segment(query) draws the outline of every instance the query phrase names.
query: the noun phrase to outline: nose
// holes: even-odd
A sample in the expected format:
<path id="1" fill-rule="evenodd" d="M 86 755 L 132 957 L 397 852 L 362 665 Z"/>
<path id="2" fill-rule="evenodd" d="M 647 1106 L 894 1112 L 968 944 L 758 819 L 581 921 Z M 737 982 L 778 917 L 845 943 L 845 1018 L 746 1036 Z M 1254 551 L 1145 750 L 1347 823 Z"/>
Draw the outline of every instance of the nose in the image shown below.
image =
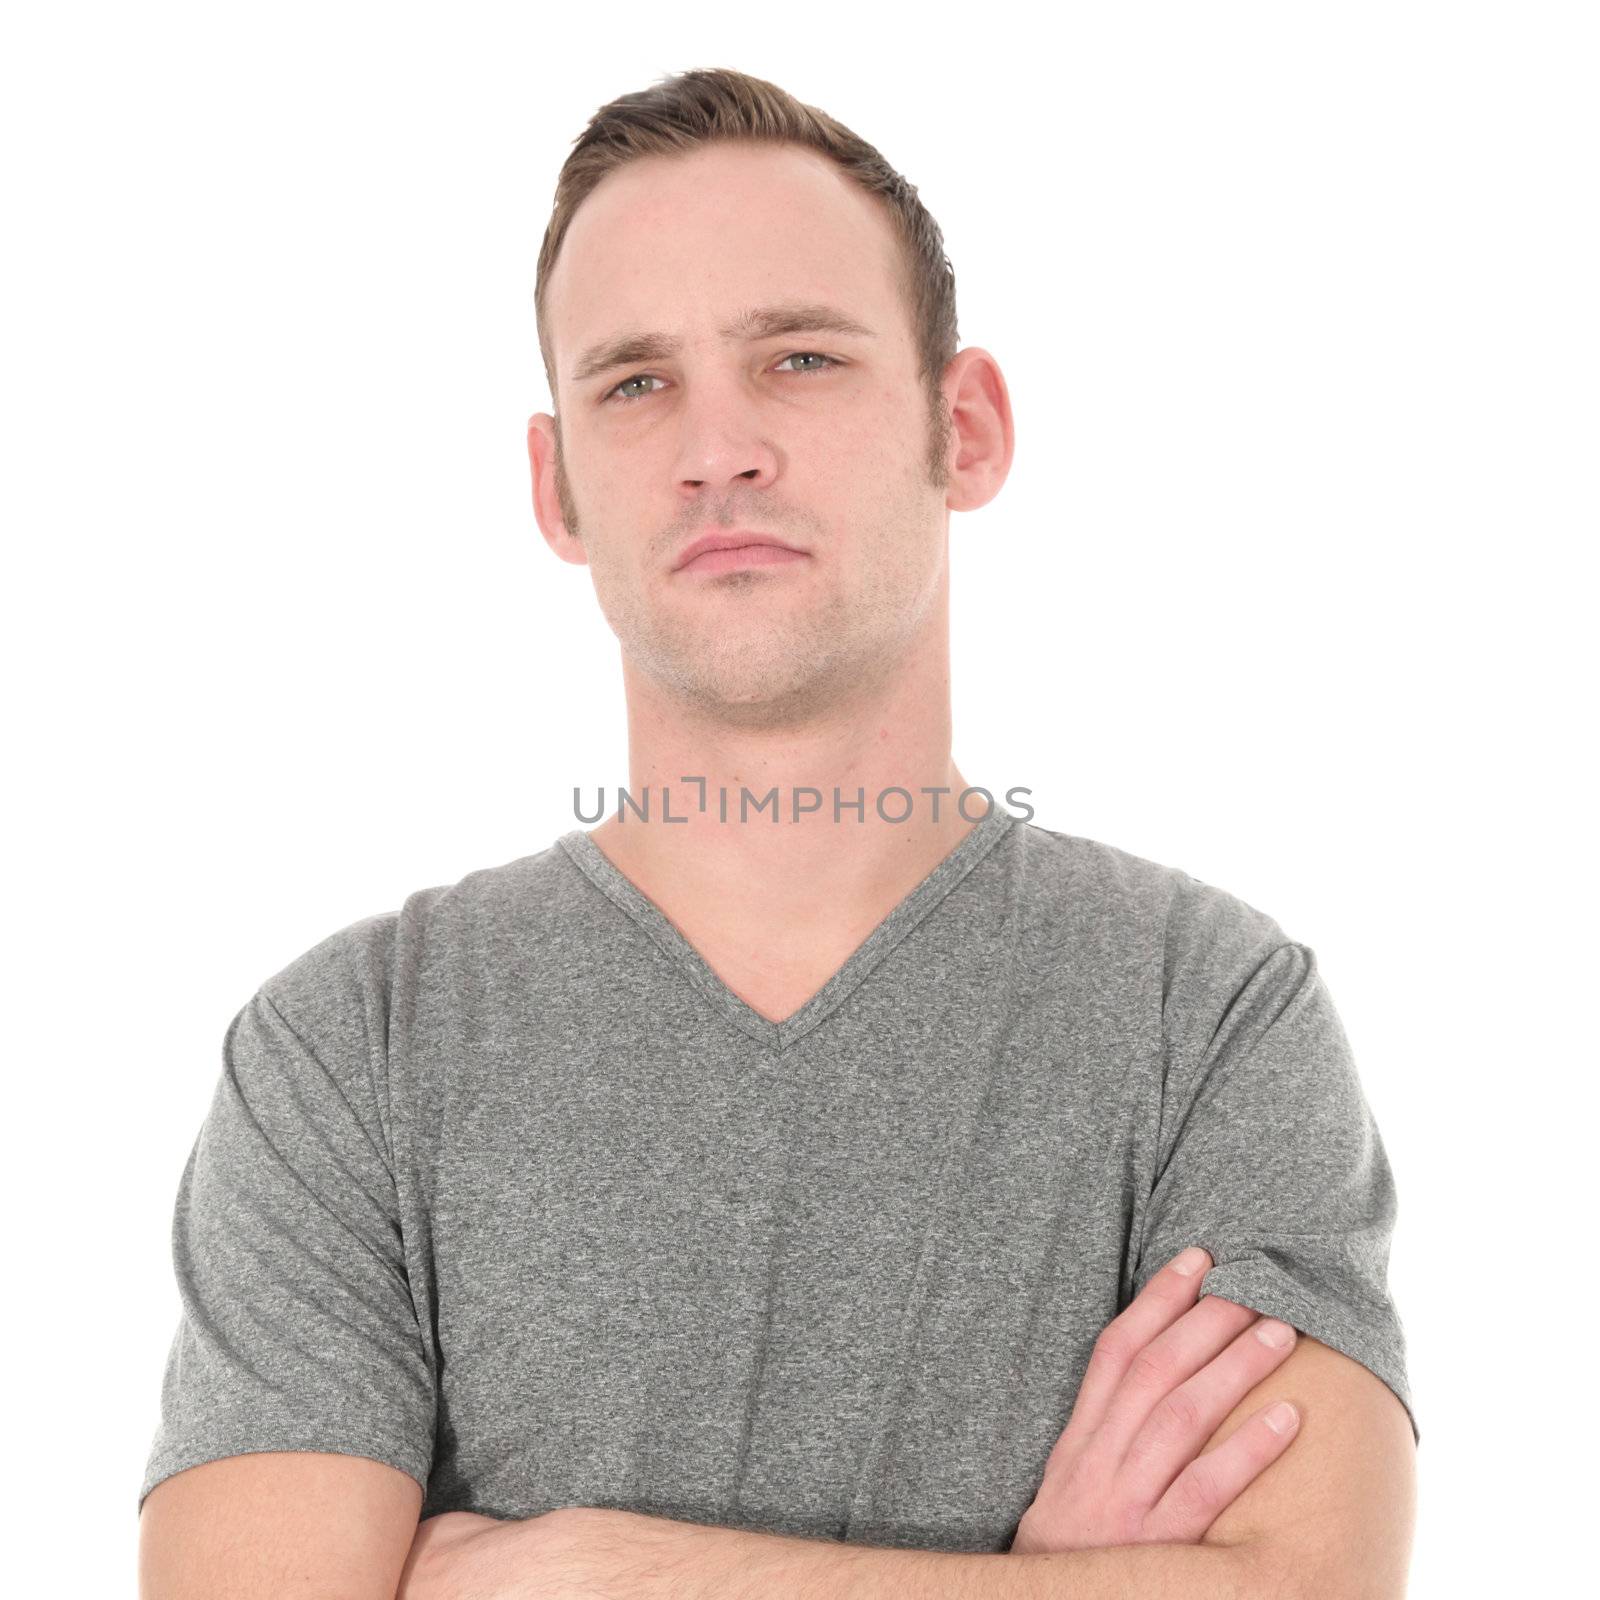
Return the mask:
<path id="1" fill-rule="evenodd" d="M 709 491 L 713 495 L 741 480 L 754 487 L 767 487 L 774 481 L 779 467 L 779 454 L 770 440 L 762 437 L 758 424 L 762 414 L 738 393 L 723 389 L 714 394 L 703 390 L 696 403 L 686 403 L 680 411 L 681 429 L 677 474 L 680 491 L 687 497 L 702 497 Z"/>
<path id="2" fill-rule="evenodd" d="M 689 494 L 702 495 L 708 490 L 715 491 L 738 480 L 757 486 L 767 486 L 776 476 L 775 453 L 769 447 L 747 445 L 743 450 L 731 448 L 705 452 L 691 463 L 696 475 L 680 477 L 680 488 Z M 736 464 L 742 461 L 748 463 L 753 460 L 755 464 L 741 467 Z"/>

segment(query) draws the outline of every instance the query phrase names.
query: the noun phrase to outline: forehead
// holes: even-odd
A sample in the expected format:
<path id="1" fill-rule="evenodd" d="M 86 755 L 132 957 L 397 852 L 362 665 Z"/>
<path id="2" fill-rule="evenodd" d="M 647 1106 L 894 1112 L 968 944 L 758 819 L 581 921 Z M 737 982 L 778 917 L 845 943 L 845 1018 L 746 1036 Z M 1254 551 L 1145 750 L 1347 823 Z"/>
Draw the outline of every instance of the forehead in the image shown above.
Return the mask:
<path id="1" fill-rule="evenodd" d="M 791 145 L 743 146 L 720 144 L 682 155 L 641 157 L 607 176 L 577 208 L 546 290 L 547 323 L 559 382 L 568 382 L 576 353 L 624 329 L 650 329 L 696 342 L 714 342 L 732 312 L 772 302 L 827 302 L 893 339 L 905 318 L 897 278 L 902 260 L 883 203 L 864 191 L 819 152 Z"/>

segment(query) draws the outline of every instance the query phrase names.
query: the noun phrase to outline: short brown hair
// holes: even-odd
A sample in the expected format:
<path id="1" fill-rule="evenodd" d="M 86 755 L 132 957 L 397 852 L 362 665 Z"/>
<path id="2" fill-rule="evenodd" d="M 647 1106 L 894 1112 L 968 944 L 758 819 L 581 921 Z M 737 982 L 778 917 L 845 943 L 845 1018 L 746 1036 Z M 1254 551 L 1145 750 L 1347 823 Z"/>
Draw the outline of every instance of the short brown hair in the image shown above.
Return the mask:
<path id="1" fill-rule="evenodd" d="M 556 393 L 545 315 L 545 289 L 577 207 L 611 171 L 638 157 L 679 153 L 716 141 L 795 143 L 823 152 L 868 193 L 881 197 L 902 247 L 902 289 L 918 349 L 919 371 L 937 424 L 948 420 L 939 387 L 943 371 L 958 349 L 954 272 L 944 250 L 942 231 L 917 197 L 917 190 L 870 145 L 825 112 L 801 102 L 774 84 L 728 68 L 696 69 L 658 80 L 651 88 L 622 95 L 596 111 L 559 172 L 552 215 L 538 257 L 535 298 L 538 338 L 553 401 Z"/>

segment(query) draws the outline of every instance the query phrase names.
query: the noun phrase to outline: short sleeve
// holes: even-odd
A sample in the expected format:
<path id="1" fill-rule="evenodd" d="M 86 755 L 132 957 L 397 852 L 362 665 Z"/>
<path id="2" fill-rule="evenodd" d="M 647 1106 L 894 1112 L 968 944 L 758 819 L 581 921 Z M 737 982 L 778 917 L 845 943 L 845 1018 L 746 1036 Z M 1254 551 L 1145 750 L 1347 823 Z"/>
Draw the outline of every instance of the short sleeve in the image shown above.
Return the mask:
<path id="1" fill-rule="evenodd" d="M 1398 1210 L 1396 1188 L 1382 1140 L 1360 1082 L 1349 1043 L 1311 948 L 1284 939 L 1275 922 L 1222 892 L 1210 891 L 1207 907 L 1168 969 L 1166 1076 L 1156 1172 L 1144 1217 L 1133 1293 L 1186 1247 L 1200 1244 L 1215 1261 L 1200 1289 L 1283 1321 L 1360 1362 L 1384 1382 L 1404 1405 L 1417 1443 L 1421 1443 L 1409 1386 L 1403 1325 L 1387 1284 L 1389 1248 Z"/>
<path id="2" fill-rule="evenodd" d="M 182 1310 L 161 1383 L 160 1420 L 139 1491 L 139 1507 L 156 1484 L 181 1470 L 222 1457 L 261 1451 L 322 1451 L 371 1457 L 407 1472 L 426 1490 L 434 1449 L 435 1389 L 406 1270 L 398 1201 L 369 1001 L 349 978 L 338 934 L 257 991 L 226 1029 L 220 1078 L 179 1183 L 172 1226 L 172 1256 Z"/>

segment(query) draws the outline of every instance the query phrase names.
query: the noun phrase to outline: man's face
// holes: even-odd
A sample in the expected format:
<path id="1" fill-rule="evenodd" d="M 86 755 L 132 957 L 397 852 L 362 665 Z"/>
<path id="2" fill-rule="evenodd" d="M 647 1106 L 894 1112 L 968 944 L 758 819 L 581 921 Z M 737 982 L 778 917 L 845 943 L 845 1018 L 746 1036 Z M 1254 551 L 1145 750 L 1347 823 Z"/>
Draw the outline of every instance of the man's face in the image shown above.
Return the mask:
<path id="1" fill-rule="evenodd" d="M 563 519 L 578 545 L 551 539 L 569 560 L 588 560 L 600 606 L 631 664 L 688 706 L 754 725 L 799 721 L 888 678 L 920 630 L 940 624 L 948 527 L 946 485 L 950 435 L 944 407 L 929 407 L 900 280 L 901 258 L 886 214 L 823 156 L 800 147 L 715 145 L 678 157 L 640 159 L 609 175 L 578 208 L 548 286 L 546 306 L 557 392 L 555 479 Z M 806 552 L 799 560 L 720 571 L 678 567 L 683 547 L 707 530 L 765 532 Z M 722 329 L 748 311 L 789 304 L 829 306 L 870 332 L 799 331 L 725 339 Z M 629 333 L 658 333 L 682 342 L 676 353 L 628 357 L 585 375 L 587 354 Z"/>

